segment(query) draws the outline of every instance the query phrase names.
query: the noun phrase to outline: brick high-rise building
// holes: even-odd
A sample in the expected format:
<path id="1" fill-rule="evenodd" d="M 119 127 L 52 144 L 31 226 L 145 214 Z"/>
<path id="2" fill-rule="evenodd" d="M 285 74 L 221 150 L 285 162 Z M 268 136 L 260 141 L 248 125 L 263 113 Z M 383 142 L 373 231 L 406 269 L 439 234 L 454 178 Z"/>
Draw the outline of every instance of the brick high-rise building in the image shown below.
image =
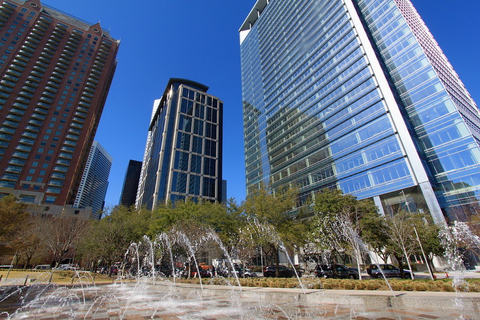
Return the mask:
<path id="1" fill-rule="evenodd" d="M 43 4 L 38 0 L 19 1 L 9 0 L 0 4 L 0 194 L 14 194 L 24 202 L 63 207 L 73 205 L 116 67 L 116 56 L 120 41 L 112 38 L 108 32 L 102 29 L 99 23 L 93 25 Z"/>

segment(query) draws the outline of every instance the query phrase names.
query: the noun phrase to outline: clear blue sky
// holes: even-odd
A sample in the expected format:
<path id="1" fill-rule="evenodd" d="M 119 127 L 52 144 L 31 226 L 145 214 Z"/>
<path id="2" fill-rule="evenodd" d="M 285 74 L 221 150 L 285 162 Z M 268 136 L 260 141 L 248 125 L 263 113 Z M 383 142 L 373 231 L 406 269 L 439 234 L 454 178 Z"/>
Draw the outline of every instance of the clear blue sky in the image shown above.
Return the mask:
<path id="1" fill-rule="evenodd" d="M 113 37 L 121 40 L 118 57 L 118 65 L 97 133 L 96 138 L 114 159 L 109 179 L 110 183 L 106 198 L 106 205 L 110 207 L 118 204 L 125 173 L 129 159 L 142 161 L 153 101 L 161 96 L 170 77 L 178 77 L 197 81 L 210 87 L 208 92 L 224 100 L 224 147 L 223 176 L 228 182 L 228 197 L 234 197 L 239 202 L 245 200 L 245 194 L 240 59 L 238 29 L 256 1 L 252 0 L 145 0 L 134 1 L 80 0 L 43 0 L 44 3 L 91 23 L 100 22 L 103 28 L 108 29 Z M 411 0 L 476 102 L 480 104 L 480 0 Z"/>

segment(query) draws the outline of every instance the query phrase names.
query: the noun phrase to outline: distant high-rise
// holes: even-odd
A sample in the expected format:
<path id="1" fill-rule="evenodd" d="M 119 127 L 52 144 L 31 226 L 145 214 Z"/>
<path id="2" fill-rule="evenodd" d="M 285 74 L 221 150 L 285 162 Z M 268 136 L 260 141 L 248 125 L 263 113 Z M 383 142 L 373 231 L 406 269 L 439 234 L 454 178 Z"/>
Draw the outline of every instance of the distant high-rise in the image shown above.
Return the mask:
<path id="1" fill-rule="evenodd" d="M 36 204 L 48 204 L 49 209 L 56 205 L 60 208 L 71 207 L 74 202 L 116 67 L 116 58 L 119 42 L 111 37 L 107 31 L 102 29 L 99 23 L 92 25 L 34 0 L 21 1 L 9 0 L 0 4 L 0 194 L 14 194 L 24 202 Z"/>
<path id="2" fill-rule="evenodd" d="M 154 208 L 161 202 L 182 200 L 188 198 L 215 201 L 222 201 L 222 132 L 223 102 L 216 97 L 207 94 L 208 87 L 200 83 L 184 79 L 171 78 L 161 99 L 155 101 L 150 125 L 148 130 L 148 134 L 136 203 L 137 207 L 145 206 L 149 209 Z"/>
<path id="3" fill-rule="evenodd" d="M 409 0 L 274 0 L 258 0 L 240 29 L 247 191 L 268 182 L 274 189 L 284 185 L 294 185 L 300 188 L 300 201 L 313 197 L 316 192 L 324 188 L 338 188 L 361 199 L 372 197 L 382 212 L 399 209 L 429 212 L 438 223 L 465 218 L 479 209 L 480 182 L 480 115 L 476 105 Z"/>
<path id="4" fill-rule="evenodd" d="M 92 218 L 96 219 L 100 219 L 104 205 L 105 198 L 108 186 L 108 180 L 110 171 L 112 164 L 112 158 L 100 144 L 94 140 L 80 184 L 74 204 L 73 208 L 81 208 L 92 207 Z"/>
<path id="5" fill-rule="evenodd" d="M 121 194 L 120 201 L 120 205 L 129 207 L 135 205 L 136 198 L 138 187 L 141 171 L 142 166 L 142 162 L 133 160 L 130 160 L 128 166 L 125 176 Z"/>

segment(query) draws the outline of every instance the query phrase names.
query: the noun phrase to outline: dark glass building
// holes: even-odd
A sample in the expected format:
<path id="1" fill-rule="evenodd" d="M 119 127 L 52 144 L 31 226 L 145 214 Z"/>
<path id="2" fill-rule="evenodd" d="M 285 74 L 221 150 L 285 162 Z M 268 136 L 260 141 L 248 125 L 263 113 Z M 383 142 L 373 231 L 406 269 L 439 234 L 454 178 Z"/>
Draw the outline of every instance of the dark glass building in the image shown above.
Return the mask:
<path id="1" fill-rule="evenodd" d="M 476 105 L 409 0 L 258 0 L 240 29 L 247 192 L 261 183 L 269 183 L 275 188 L 285 185 L 299 186 L 301 203 L 323 188 L 337 188 L 360 199 L 372 198 L 383 212 L 399 209 L 429 212 L 438 223 L 465 219 L 479 208 L 480 182 L 480 115 Z"/>
<path id="2" fill-rule="evenodd" d="M 136 198 L 139 182 L 141 171 L 142 166 L 142 162 L 133 160 L 130 160 L 128 166 L 125 176 L 120 199 L 120 205 L 129 207 L 135 205 Z"/>
<path id="3" fill-rule="evenodd" d="M 116 58 L 119 42 L 111 37 L 108 31 L 102 29 L 99 23 L 93 25 L 43 4 L 38 0 L 19 1 L 9 0 L 1 2 L 0 9 L 0 180 L 0 194 L 14 194 L 24 202 L 35 204 L 44 204 L 51 210 L 55 206 L 63 210 L 74 203 L 116 66 Z"/>
<path id="4" fill-rule="evenodd" d="M 200 83 L 184 79 L 172 78 L 168 83 L 162 98 L 155 101 L 145 150 L 136 203 L 137 207 L 145 206 L 149 209 L 155 208 L 160 202 L 183 200 L 187 198 L 194 199 L 200 199 L 220 202 L 222 198 L 222 134 L 223 102 L 216 97 L 207 94 L 208 87 Z"/>

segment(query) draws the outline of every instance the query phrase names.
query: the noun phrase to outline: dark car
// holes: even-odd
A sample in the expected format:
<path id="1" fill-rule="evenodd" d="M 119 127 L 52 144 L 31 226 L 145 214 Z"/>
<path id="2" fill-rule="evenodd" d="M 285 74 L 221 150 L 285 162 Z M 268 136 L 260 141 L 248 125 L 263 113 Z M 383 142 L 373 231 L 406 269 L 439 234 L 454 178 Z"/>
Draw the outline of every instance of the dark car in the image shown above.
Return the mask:
<path id="1" fill-rule="evenodd" d="M 296 276 L 295 270 L 291 268 L 281 265 L 279 267 L 279 277 L 288 278 Z M 269 266 L 266 266 L 263 271 L 265 277 L 276 277 L 276 267 L 273 265 Z M 301 276 L 300 272 L 298 275 Z"/>
<path id="2" fill-rule="evenodd" d="M 357 279 L 359 278 L 359 274 L 357 269 L 351 268 L 344 265 L 336 264 L 330 265 L 317 265 L 315 269 L 315 273 L 316 277 L 335 278 L 342 278 Z"/>
<path id="3" fill-rule="evenodd" d="M 383 264 L 375 265 L 377 264 L 372 264 L 367 268 L 367 272 L 371 277 L 376 278 L 383 277 L 382 272 L 385 277 L 401 277 L 401 269 L 391 264 Z M 409 270 L 403 270 L 405 277 L 410 278 L 411 278 Z M 379 268 L 380 266 L 381 270 Z"/>

